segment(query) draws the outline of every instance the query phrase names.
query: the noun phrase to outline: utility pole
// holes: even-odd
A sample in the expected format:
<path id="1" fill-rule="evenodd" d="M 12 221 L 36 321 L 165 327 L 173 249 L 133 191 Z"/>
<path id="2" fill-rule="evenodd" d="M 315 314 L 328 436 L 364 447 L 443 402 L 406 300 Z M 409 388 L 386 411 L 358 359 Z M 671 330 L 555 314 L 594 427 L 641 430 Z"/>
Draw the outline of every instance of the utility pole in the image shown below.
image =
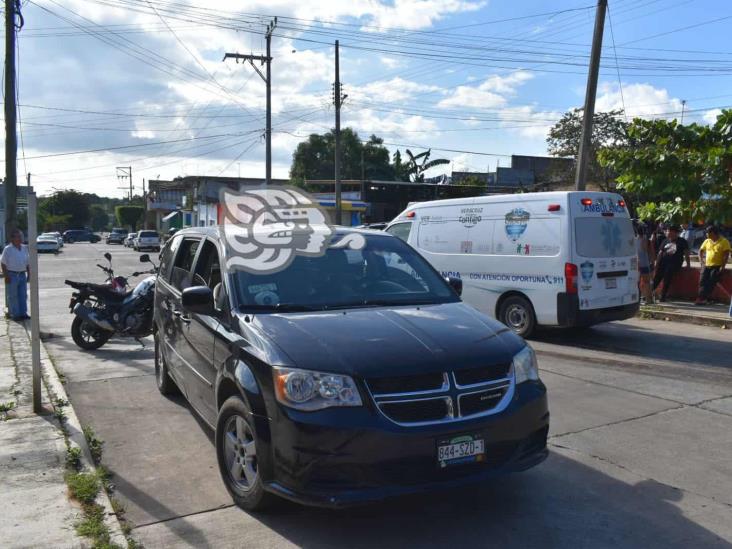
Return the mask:
<path id="1" fill-rule="evenodd" d="M 683 125 L 684 121 L 685 108 L 686 104 L 686 100 L 685 99 L 681 101 L 682 106 L 681 115 L 681 125 Z"/>
<path id="2" fill-rule="evenodd" d="M 277 24 L 277 16 L 268 25 L 265 33 L 266 45 L 266 56 L 248 54 L 226 53 L 223 59 L 234 58 L 237 62 L 240 60 L 249 62 L 254 69 L 266 84 L 266 121 L 265 138 L 266 148 L 265 157 L 266 165 L 265 186 L 271 185 L 271 171 L 272 167 L 271 152 L 271 59 L 271 40 L 272 34 Z M 260 61 L 260 66 L 267 64 L 264 75 L 259 68 L 255 65 L 254 61 Z"/>
<path id="3" fill-rule="evenodd" d="M 335 221 L 336 225 L 341 225 L 342 221 L 341 177 L 340 165 L 341 155 L 340 130 L 341 87 L 340 86 L 339 61 L 339 41 L 335 40 L 335 74 L 334 93 L 335 115 L 335 193 L 336 218 Z"/>
<path id="4" fill-rule="evenodd" d="M 598 0 L 595 22 L 585 101 L 582 134 L 577 160 L 575 184 L 576 190 L 584 190 L 586 185 L 586 172 L 588 160 L 591 153 L 591 148 L 594 112 L 601 53 L 605 18 L 607 6 L 607 0 Z"/>
<path id="5" fill-rule="evenodd" d="M 5 0 L 5 45 L 4 90 L 5 102 L 4 106 L 5 126 L 5 164 L 6 172 L 4 188 L 5 200 L 5 238 L 8 239 L 11 232 L 17 225 L 17 164 L 16 107 L 16 67 L 15 63 L 16 55 L 16 0 Z"/>
<path id="6" fill-rule="evenodd" d="M 130 166 L 126 167 L 116 167 L 117 176 L 118 180 L 122 181 L 125 179 L 129 178 L 129 200 L 131 204 L 133 196 L 133 190 L 132 167 Z M 126 190 L 126 187 L 120 187 L 119 190 Z"/>

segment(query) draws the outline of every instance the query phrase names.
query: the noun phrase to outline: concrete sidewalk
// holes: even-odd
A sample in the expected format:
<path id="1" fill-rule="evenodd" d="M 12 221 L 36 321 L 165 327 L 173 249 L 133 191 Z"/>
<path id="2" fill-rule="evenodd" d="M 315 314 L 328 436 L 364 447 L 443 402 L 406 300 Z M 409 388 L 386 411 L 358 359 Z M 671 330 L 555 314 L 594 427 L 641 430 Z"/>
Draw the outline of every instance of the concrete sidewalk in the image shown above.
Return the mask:
<path id="1" fill-rule="evenodd" d="M 729 314 L 729 304 L 715 303 L 710 305 L 706 305 L 695 306 L 693 302 L 680 300 L 668 300 L 670 301 L 641 306 L 640 315 L 648 318 L 684 322 L 695 324 L 721 327 L 728 328 L 732 328 L 732 318 Z"/>
<path id="2" fill-rule="evenodd" d="M 32 404 L 32 366 L 29 322 L 21 323 L 0 318 L 0 495 L 0 548 L 27 548 L 34 547 L 75 548 L 92 546 L 92 540 L 82 537 L 76 532 L 75 525 L 84 515 L 81 505 L 70 498 L 65 476 L 67 472 L 67 448 L 77 448 L 79 469 L 83 472 L 96 472 L 80 424 L 45 350 L 41 347 L 42 369 L 42 414 L 34 414 Z M 107 494 L 103 491 L 95 498 L 104 514 L 103 520 L 109 532 L 109 547 L 126 547 L 127 543 L 121 531 Z"/>

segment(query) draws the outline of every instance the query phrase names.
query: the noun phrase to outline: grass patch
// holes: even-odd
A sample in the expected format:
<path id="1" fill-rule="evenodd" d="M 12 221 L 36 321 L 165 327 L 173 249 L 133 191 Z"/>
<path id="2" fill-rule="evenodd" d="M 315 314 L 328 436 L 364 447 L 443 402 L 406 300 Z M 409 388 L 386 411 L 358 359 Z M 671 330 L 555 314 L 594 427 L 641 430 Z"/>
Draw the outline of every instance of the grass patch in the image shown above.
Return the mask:
<path id="1" fill-rule="evenodd" d="M 97 437 L 92 427 L 88 425 L 83 427 L 83 432 L 90 450 L 94 463 L 98 465 L 101 461 L 103 450 L 104 441 Z"/>
<path id="2" fill-rule="evenodd" d="M 16 404 L 13 400 L 8 402 L 4 402 L 0 403 L 0 420 L 4 421 L 8 419 L 9 413 L 15 408 Z"/>
<path id="3" fill-rule="evenodd" d="M 102 487 L 98 474 L 94 473 L 78 472 L 70 472 L 66 474 L 66 480 L 71 496 L 83 504 L 90 504 L 94 502 Z"/>
<path id="4" fill-rule="evenodd" d="M 54 409 L 53 416 L 62 424 L 66 421 L 67 417 L 65 412 L 63 408 L 59 407 L 54 407 Z"/>
<path id="5" fill-rule="evenodd" d="M 110 542 L 110 533 L 104 521 L 105 515 L 104 508 L 97 504 L 92 504 L 84 506 L 84 515 L 74 525 L 78 534 L 92 540 L 92 547 L 95 549 L 124 549 L 118 545 Z"/>
<path id="6" fill-rule="evenodd" d="M 66 467 L 72 471 L 77 471 L 80 469 L 82 452 L 79 447 L 68 447 L 66 457 Z"/>
<path id="7" fill-rule="evenodd" d="M 13 401 L 8 401 L 10 402 L 6 402 L 0 403 L 0 413 L 6 413 L 12 410 L 15 406 L 15 402 Z"/>

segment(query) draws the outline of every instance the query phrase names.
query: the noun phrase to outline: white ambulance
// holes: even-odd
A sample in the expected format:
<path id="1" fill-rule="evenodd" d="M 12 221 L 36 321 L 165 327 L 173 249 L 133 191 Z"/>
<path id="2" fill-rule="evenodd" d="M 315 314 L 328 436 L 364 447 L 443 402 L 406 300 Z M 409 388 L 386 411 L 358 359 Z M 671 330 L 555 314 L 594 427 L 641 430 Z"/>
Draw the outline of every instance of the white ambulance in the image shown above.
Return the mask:
<path id="1" fill-rule="evenodd" d="M 623 198 L 615 193 L 574 191 L 499 195 L 425 202 L 411 205 L 386 227 L 386 231 L 405 240 L 422 254 L 443 276 L 461 278 L 463 285 L 462 299 L 484 313 L 492 315 L 523 336 L 529 336 L 537 326 L 587 326 L 607 321 L 627 319 L 636 315 L 639 306 L 638 267 L 633 226 Z"/>

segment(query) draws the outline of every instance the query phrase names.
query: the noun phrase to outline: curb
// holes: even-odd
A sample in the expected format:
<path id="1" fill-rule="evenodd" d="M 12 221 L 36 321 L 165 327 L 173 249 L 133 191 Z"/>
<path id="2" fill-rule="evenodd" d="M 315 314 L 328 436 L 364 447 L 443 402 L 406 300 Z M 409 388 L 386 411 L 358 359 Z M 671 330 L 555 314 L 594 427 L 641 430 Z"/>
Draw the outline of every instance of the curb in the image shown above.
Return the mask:
<path id="1" fill-rule="evenodd" d="M 79 447 L 82 453 L 80 461 L 83 469 L 92 472 L 96 470 L 80 421 L 77 415 L 44 345 L 41 340 L 40 348 L 42 373 L 45 379 L 47 390 L 52 398 L 52 404 L 56 409 L 56 399 L 62 399 L 69 404 L 63 407 L 66 417 L 65 424 L 70 445 Z M 113 509 L 112 504 L 106 489 L 102 488 L 97 498 L 97 502 L 105 509 L 105 523 L 110 532 L 110 542 L 117 544 L 122 547 L 127 547 L 128 543 L 116 514 Z"/>
<path id="2" fill-rule="evenodd" d="M 639 316 L 646 318 L 688 323 L 697 325 L 712 326 L 723 328 L 728 328 L 732 327 L 732 318 L 727 318 L 712 316 L 685 313 L 654 308 L 652 309 L 641 307 L 639 312 Z"/>

